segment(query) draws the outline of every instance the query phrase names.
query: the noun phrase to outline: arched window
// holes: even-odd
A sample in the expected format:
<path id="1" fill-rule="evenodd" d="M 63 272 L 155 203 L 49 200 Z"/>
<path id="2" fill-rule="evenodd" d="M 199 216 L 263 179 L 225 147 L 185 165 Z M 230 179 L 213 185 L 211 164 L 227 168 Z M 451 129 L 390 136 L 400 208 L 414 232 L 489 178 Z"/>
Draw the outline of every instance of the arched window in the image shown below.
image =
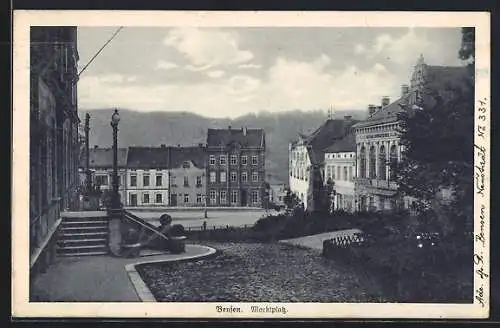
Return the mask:
<path id="1" fill-rule="evenodd" d="M 369 155 L 369 177 L 373 179 L 374 178 L 376 178 L 376 157 L 375 146 L 371 146 L 370 148 Z"/>
<path id="2" fill-rule="evenodd" d="M 379 149 L 379 179 L 381 180 L 385 180 L 387 179 L 386 170 L 387 163 L 386 160 L 386 152 L 385 147 L 383 144 Z"/>
<path id="3" fill-rule="evenodd" d="M 359 155 L 360 161 L 360 177 L 362 178 L 366 178 L 366 150 L 364 146 L 362 146 L 360 150 L 360 157 Z"/>
<path id="4" fill-rule="evenodd" d="M 397 163 L 397 149 L 396 145 L 392 145 L 390 149 L 390 164 Z M 391 171 L 390 179 L 393 180 L 395 179 L 394 174 L 392 170 Z"/>

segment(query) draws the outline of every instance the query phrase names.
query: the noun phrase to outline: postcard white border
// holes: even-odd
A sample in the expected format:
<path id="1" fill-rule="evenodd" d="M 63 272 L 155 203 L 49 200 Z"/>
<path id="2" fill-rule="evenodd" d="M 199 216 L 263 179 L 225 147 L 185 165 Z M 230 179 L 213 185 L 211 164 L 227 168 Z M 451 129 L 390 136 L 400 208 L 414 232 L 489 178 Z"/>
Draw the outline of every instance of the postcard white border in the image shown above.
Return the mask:
<path id="1" fill-rule="evenodd" d="M 322 303 L 221 303 L 241 307 L 245 313 L 218 313 L 215 307 L 218 303 L 29 303 L 29 249 L 28 245 L 29 215 L 29 26 L 67 25 L 72 26 L 193 26 L 216 27 L 284 26 L 323 27 L 458 27 L 467 26 L 476 27 L 476 114 L 479 106 L 485 106 L 487 121 L 483 122 L 487 129 L 484 138 L 479 138 L 476 123 L 475 144 L 487 149 L 485 168 L 485 197 L 476 196 L 475 203 L 484 204 L 483 214 L 484 220 L 481 226 L 479 208 L 475 209 L 475 234 L 482 229 L 486 239 L 484 247 L 475 242 L 475 252 L 482 255 L 484 272 L 489 275 L 489 229 L 490 127 L 490 15 L 486 12 L 192 12 L 170 11 L 41 11 L 30 10 L 26 11 L 14 11 L 13 98 L 13 154 L 12 251 L 12 315 L 16 317 L 142 317 L 227 318 L 452 318 L 487 318 L 489 314 L 489 277 L 482 279 L 475 273 L 475 288 L 484 287 L 484 308 L 477 300 L 472 304 Z M 288 311 L 287 315 L 275 314 L 251 313 L 250 306 L 255 305 L 285 305 Z M 487 105 L 479 104 L 477 99 L 486 99 Z"/>

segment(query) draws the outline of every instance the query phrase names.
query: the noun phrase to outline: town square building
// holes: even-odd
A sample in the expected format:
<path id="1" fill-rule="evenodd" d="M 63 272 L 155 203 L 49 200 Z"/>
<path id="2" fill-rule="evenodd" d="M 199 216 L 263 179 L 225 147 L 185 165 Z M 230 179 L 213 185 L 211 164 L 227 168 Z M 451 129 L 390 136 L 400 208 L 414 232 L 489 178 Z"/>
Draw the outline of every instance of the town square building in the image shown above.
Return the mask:
<path id="1" fill-rule="evenodd" d="M 249 129 L 245 127 L 238 129 L 229 128 L 225 129 L 208 129 L 207 136 L 207 176 L 207 206 L 216 206 L 261 207 L 264 194 L 265 160 L 266 143 L 264 129 Z"/>

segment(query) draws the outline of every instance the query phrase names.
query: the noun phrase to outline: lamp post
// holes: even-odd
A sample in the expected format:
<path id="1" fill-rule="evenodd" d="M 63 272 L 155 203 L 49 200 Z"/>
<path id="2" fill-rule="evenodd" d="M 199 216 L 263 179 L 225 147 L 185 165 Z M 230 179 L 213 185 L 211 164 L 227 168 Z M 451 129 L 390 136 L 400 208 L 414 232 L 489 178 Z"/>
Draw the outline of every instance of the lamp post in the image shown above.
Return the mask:
<path id="1" fill-rule="evenodd" d="M 89 124 L 90 118 L 90 114 L 86 112 L 85 119 L 85 125 L 84 129 L 85 135 L 85 153 L 86 161 L 85 165 L 86 181 L 86 190 L 87 196 L 90 191 L 92 184 L 91 178 L 90 163 L 90 157 L 89 134 L 90 128 Z"/>
<path id="2" fill-rule="evenodd" d="M 121 210 L 121 205 L 120 196 L 118 192 L 119 185 L 118 176 L 118 163 L 117 159 L 118 155 L 117 137 L 118 133 L 118 126 L 120 118 L 117 108 L 114 112 L 112 115 L 111 120 L 111 125 L 113 129 L 113 166 L 112 185 L 113 193 L 112 191 L 111 206 L 111 211 L 115 214 Z"/>

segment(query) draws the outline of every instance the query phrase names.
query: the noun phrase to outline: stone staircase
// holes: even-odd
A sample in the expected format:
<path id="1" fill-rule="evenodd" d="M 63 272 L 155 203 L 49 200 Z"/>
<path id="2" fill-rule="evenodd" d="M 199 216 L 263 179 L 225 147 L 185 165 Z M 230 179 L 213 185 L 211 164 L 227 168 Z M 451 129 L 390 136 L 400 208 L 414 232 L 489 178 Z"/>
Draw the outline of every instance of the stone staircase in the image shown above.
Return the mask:
<path id="1" fill-rule="evenodd" d="M 108 219 L 105 212 L 75 212 L 71 213 L 61 213 L 62 221 L 59 230 L 59 234 L 57 244 L 57 256 L 77 256 L 100 255 L 104 255 L 109 253 L 108 240 L 109 234 L 108 223 Z"/>

